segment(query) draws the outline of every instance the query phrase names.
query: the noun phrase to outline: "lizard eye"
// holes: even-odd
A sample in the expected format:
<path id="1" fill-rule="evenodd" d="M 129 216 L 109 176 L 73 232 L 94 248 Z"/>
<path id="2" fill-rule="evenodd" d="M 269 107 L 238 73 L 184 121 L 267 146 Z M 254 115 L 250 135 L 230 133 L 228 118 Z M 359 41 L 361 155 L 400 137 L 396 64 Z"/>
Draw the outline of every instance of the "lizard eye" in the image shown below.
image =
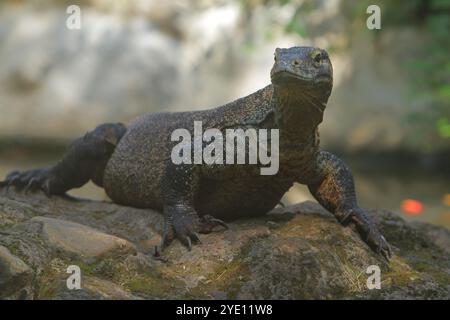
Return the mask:
<path id="1" fill-rule="evenodd" d="M 322 57 L 323 58 L 321 53 L 317 53 L 314 57 L 314 62 L 319 63 L 322 61 Z"/>
<path id="2" fill-rule="evenodd" d="M 277 62 L 277 57 L 278 56 L 274 55 L 274 61 Z"/>

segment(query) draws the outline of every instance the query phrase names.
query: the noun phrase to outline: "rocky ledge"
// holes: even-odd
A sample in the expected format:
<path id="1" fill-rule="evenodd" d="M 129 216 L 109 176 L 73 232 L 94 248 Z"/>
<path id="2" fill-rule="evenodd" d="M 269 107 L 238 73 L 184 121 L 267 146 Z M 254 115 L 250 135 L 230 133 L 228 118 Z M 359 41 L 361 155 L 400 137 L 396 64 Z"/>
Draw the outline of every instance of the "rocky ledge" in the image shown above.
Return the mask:
<path id="1" fill-rule="evenodd" d="M 381 210 L 369 211 L 394 249 L 394 256 L 389 265 L 367 247 L 351 227 L 342 228 L 332 216 L 316 203 L 306 202 L 285 208 L 277 208 L 264 217 L 240 220 L 230 223 L 230 229 L 201 236 L 202 244 L 194 246 L 190 253 L 176 241 L 164 254 L 164 259 L 154 259 L 153 254 L 154 246 L 159 244 L 162 218 L 158 212 L 119 206 L 110 203 L 55 197 L 49 199 L 40 194 L 25 196 L 10 190 L 0 192 L 0 298 L 9 299 L 234 299 L 450 299 L 450 231 L 439 227 L 422 223 L 408 223 L 393 213 Z M 368 290 L 366 270 L 372 264 L 381 268 L 381 289 Z M 80 266 L 81 274 L 81 290 L 68 290 L 66 282 L 70 274 L 67 269 L 70 265 Z"/>

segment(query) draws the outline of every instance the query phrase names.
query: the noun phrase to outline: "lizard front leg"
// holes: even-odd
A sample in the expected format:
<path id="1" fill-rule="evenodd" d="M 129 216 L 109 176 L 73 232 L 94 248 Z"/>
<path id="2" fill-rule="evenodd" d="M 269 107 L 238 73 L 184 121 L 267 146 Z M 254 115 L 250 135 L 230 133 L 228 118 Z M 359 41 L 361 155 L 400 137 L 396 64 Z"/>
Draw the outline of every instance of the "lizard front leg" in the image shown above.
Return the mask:
<path id="1" fill-rule="evenodd" d="M 363 209 L 358 206 L 357 202 L 352 174 L 344 162 L 334 155 L 325 151 L 319 151 L 315 158 L 313 168 L 305 182 L 312 194 L 319 203 L 335 215 L 339 222 L 343 224 L 352 223 L 355 225 L 363 240 L 376 252 L 389 260 L 391 256 L 391 249 L 388 243 L 376 226 Z"/>
<path id="2" fill-rule="evenodd" d="M 194 207 L 194 200 L 199 188 L 200 176 L 200 167 L 194 165 L 182 164 L 176 165 L 170 162 L 165 169 L 162 184 L 162 190 L 164 198 L 164 205 L 163 209 L 164 219 L 164 227 L 162 241 L 161 245 L 162 249 L 166 248 L 173 240 L 176 237 L 191 251 L 192 244 L 200 243 L 197 233 L 207 233 L 211 232 L 213 228 L 219 225 L 227 227 L 224 222 L 209 215 L 199 217 Z"/>

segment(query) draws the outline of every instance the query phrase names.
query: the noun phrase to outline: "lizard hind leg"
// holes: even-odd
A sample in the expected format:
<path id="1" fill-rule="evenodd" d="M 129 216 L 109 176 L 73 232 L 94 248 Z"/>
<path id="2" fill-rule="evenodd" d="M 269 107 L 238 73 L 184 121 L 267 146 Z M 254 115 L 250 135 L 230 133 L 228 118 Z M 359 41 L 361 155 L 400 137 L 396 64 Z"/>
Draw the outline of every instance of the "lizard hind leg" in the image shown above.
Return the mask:
<path id="1" fill-rule="evenodd" d="M 91 180 L 102 188 L 103 184 L 103 175 L 104 169 L 116 146 L 126 132 L 126 126 L 120 123 L 112 124 L 107 123 L 99 126 L 90 132 L 72 142 L 64 154 L 61 160 L 57 162 L 54 166 L 23 171 L 15 171 L 6 176 L 5 181 L 0 181 L 0 188 L 5 187 L 7 188 L 12 186 L 19 190 L 30 191 L 42 190 L 48 196 L 55 194 L 62 195 L 71 189 L 80 187 Z"/>

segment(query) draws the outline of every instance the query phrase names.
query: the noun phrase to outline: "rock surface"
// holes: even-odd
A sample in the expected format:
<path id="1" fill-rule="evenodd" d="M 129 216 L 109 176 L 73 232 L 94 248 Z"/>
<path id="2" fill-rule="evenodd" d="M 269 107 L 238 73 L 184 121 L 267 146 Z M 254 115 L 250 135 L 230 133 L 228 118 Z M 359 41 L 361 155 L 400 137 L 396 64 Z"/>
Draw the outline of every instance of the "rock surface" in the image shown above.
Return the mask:
<path id="1" fill-rule="evenodd" d="M 84 226 L 80 224 L 64 220 L 42 217 L 35 217 L 30 220 L 33 222 L 42 222 L 42 233 L 46 239 L 49 245 L 63 251 L 84 257 L 95 258 L 103 257 L 109 254 L 123 254 L 135 251 L 133 245 L 126 240 L 100 232 L 92 228 Z"/>
<path id="2" fill-rule="evenodd" d="M 12 295 L 17 298 L 24 298 L 28 296 L 27 286 L 28 286 L 31 280 L 32 276 L 32 272 L 31 268 L 26 265 L 21 259 L 11 254 L 11 252 L 6 248 L 0 245 L 0 298 Z"/>
<path id="3" fill-rule="evenodd" d="M 163 217 L 155 211 L 124 207 L 109 203 L 56 197 L 49 199 L 40 194 L 25 196 L 11 190 L 0 193 L 0 297 L 14 299 L 22 298 L 41 299 L 172 299 L 182 298 L 231 299 L 450 299 L 450 255 L 449 250 L 450 232 L 439 227 L 420 223 L 407 223 L 395 214 L 381 210 L 369 211 L 394 248 L 395 254 L 389 266 L 370 251 L 351 227 L 342 228 L 331 215 L 314 202 L 307 202 L 285 208 L 277 208 L 264 217 L 240 220 L 230 223 L 230 230 L 201 235 L 202 245 L 194 246 L 190 253 L 176 241 L 165 253 L 166 262 L 152 257 L 154 246 L 159 243 Z M 81 290 L 69 290 L 66 285 L 68 265 L 78 265 L 81 270 Z M 369 290 L 366 285 L 368 277 L 366 270 L 369 265 L 378 265 L 381 269 L 381 289 Z"/>

